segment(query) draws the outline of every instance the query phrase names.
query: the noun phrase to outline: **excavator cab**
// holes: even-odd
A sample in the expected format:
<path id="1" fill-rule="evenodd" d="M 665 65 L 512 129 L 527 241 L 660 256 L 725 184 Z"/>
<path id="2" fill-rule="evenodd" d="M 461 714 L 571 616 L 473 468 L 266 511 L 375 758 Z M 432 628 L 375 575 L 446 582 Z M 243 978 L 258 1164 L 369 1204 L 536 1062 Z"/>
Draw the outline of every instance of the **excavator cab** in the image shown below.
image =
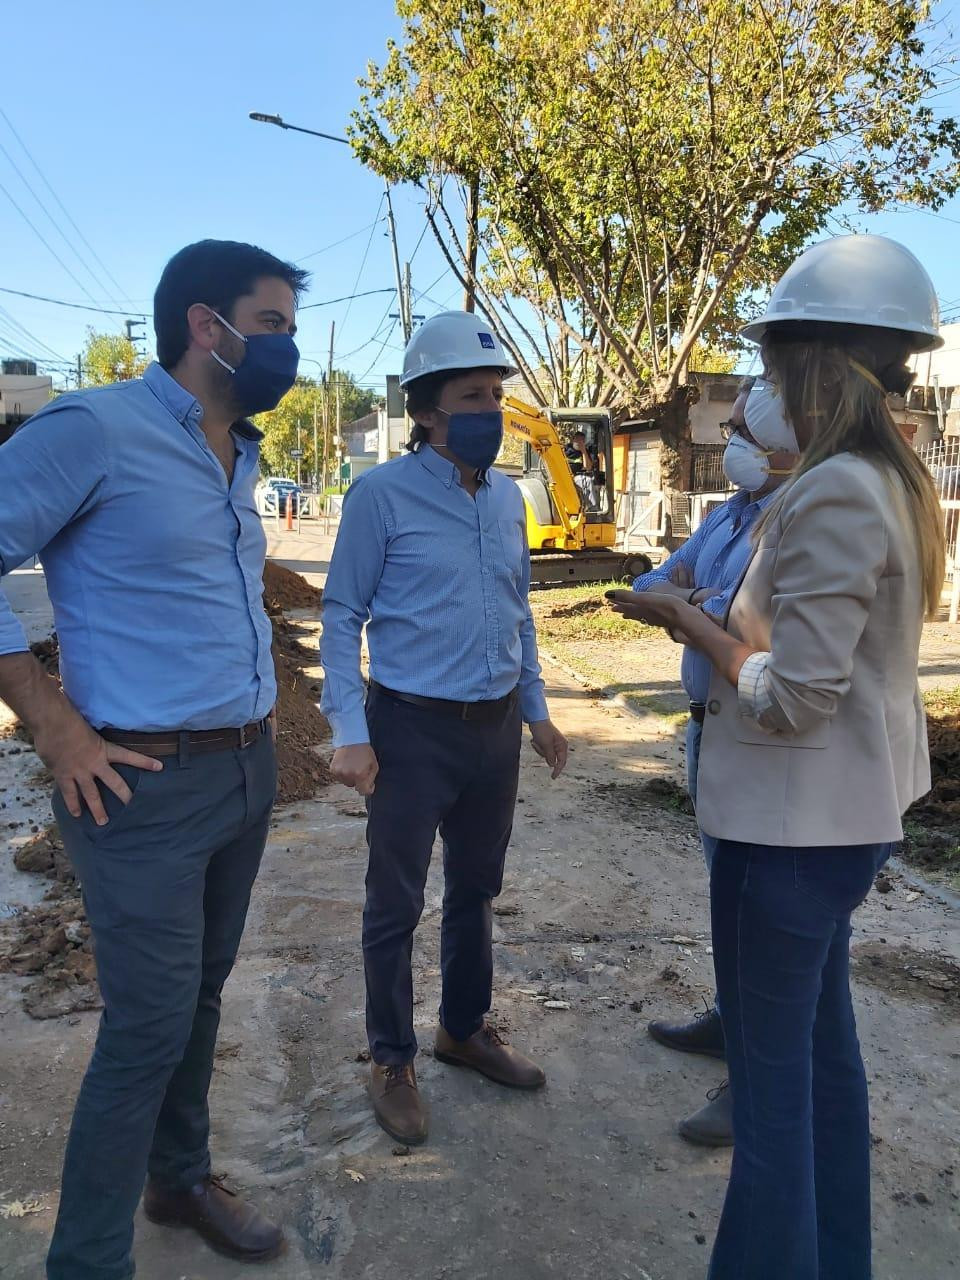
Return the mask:
<path id="1" fill-rule="evenodd" d="M 606 413 L 583 415 L 576 411 L 557 411 L 551 412 L 550 416 L 561 442 L 583 504 L 584 521 L 589 524 L 602 524 L 612 520 L 614 513 L 614 498 L 612 480 L 612 444 L 609 417 Z"/>
<path id="2" fill-rule="evenodd" d="M 553 427 L 554 448 L 546 449 L 528 439 L 524 442 L 524 472 L 520 485 L 534 520 L 528 522 L 532 549 L 571 549 L 589 546 L 612 546 L 615 540 L 615 518 L 611 421 L 608 411 L 591 409 L 544 409 L 543 414 Z M 565 526 L 570 522 L 579 527 L 579 536 L 574 540 L 564 534 Z M 575 490 L 575 497 L 570 494 L 570 480 Z"/>
<path id="3" fill-rule="evenodd" d="M 614 550 L 617 538 L 614 486 L 612 423 L 609 411 L 598 409 L 541 409 L 507 395 L 503 401 L 505 432 L 524 443 L 524 470 L 516 482 L 524 498 L 533 580 L 537 584 L 606 581 L 648 570 L 651 564 L 646 556 L 630 555 Z"/>

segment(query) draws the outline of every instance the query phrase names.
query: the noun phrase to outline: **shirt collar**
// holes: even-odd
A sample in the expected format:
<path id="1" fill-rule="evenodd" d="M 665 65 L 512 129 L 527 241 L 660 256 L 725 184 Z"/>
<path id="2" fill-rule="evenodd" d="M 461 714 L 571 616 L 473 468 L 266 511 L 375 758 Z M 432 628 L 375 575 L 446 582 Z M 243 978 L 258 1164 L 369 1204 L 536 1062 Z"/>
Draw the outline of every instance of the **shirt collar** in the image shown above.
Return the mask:
<path id="1" fill-rule="evenodd" d="M 169 412 L 185 426 L 188 422 L 199 427 L 203 416 L 203 410 L 199 401 L 157 362 L 152 362 L 143 373 L 143 381 Z M 253 441 L 259 441 L 263 434 L 247 419 L 238 419 L 230 429 L 244 438 Z"/>
<path id="2" fill-rule="evenodd" d="M 741 490 L 734 494 L 729 501 L 729 509 L 738 516 L 742 517 L 751 511 L 758 514 L 766 509 L 780 490 L 778 488 L 758 499 L 752 501 L 748 492 Z"/>
<path id="3" fill-rule="evenodd" d="M 426 469 L 440 480 L 449 488 L 455 483 L 461 484 L 459 469 L 456 465 L 436 452 L 430 445 L 424 443 L 416 450 L 415 455 Z M 486 471 L 478 474 L 481 483 L 488 484 L 489 480 Z"/>

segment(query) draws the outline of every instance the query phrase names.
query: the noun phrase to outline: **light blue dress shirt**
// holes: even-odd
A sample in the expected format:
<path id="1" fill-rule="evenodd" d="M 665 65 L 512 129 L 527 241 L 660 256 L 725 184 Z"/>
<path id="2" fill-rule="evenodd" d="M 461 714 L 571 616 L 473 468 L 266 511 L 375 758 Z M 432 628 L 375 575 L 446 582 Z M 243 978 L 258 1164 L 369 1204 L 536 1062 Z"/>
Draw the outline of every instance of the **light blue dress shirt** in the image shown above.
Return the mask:
<path id="1" fill-rule="evenodd" d="M 332 725 L 334 746 L 367 743 L 368 739 L 360 664 L 361 632 L 366 623 L 371 678 L 388 688 L 421 696 L 465 702 L 499 699 L 519 685 L 522 715 L 529 724 L 548 717 L 528 596 L 530 573 L 523 499 L 514 481 L 493 470 L 487 471 L 474 499 L 462 486 L 457 467 L 426 445 L 362 474 L 348 492 L 324 593 L 321 659 L 325 675 L 321 707 Z"/>
<path id="2" fill-rule="evenodd" d="M 151 364 L 142 379 L 60 397 L 33 417 L 0 450 L 0 573 L 7 573 L 37 552 L 42 559 L 60 643 L 62 684 L 72 702 L 93 727 L 151 731 L 237 727 L 268 715 L 276 699 L 271 626 L 261 601 L 266 539 L 254 499 L 261 434 L 246 421 L 232 428 L 237 460 L 230 485 L 201 428 L 202 406 L 158 364 Z M 0 594 L 0 655 L 27 650 L 25 637 L 6 600 Z"/>
<path id="3" fill-rule="evenodd" d="M 716 593 L 702 604 L 704 611 L 723 617 L 748 563 L 751 552 L 751 530 L 776 495 L 776 491 L 755 501 L 742 490 L 711 511 L 691 537 L 659 567 L 633 580 L 633 591 L 646 591 L 657 582 L 668 581 L 674 569 L 682 565 L 691 571 L 697 588 L 712 588 Z M 709 659 L 699 651 L 685 647 L 681 667 L 681 681 L 690 701 L 705 703 L 708 696 L 712 667 Z"/>

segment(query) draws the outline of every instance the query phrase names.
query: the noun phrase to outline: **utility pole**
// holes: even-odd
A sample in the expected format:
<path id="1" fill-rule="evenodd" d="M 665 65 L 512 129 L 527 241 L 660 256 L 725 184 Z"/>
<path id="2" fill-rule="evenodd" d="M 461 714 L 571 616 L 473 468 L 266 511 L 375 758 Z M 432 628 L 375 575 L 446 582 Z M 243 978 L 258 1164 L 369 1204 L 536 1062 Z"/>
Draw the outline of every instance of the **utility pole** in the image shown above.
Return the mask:
<path id="1" fill-rule="evenodd" d="M 335 390 L 336 418 L 336 432 L 338 467 L 338 476 L 339 492 L 343 493 L 343 461 L 344 453 L 341 432 L 341 420 L 340 381 L 338 376 L 336 383 Z"/>
<path id="2" fill-rule="evenodd" d="M 319 469 L 318 438 L 318 425 L 317 396 L 315 393 L 313 411 L 313 486 L 316 491 L 319 485 Z"/>
<path id="3" fill-rule="evenodd" d="M 325 492 L 327 485 L 327 465 L 329 453 L 330 419 L 330 395 L 332 384 L 335 329 L 335 321 L 331 321 L 329 351 L 328 363 L 324 391 L 324 425 L 322 467 L 322 491 Z"/>
<path id="4" fill-rule="evenodd" d="M 476 304 L 475 288 L 478 250 L 479 198 L 480 194 L 479 178 L 471 178 L 467 192 L 466 221 L 466 282 L 463 301 L 463 309 L 468 312 L 474 312 Z"/>
<path id="5" fill-rule="evenodd" d="M 301 437 L 301 421 L 298 416 L 297 423 L 297 484 L 299 488 L 301 484 L 301 462 L 302 458 Z"/>
<path id="6" fill-rule="evenodd" d="M 145 321 L 141 320 L 126 319 L 125 324 L 127 338 L 132 346 L 144 339 L 144 336 L 134 332 L 137 328 L 145 327 Z"/>
<path id="7" fill-rule="evenodd" d="M 412 308 L 412 286 L 411 265 L 409 261 L 404 264 L 404 296 L 406 319 L 406 336 L 408 340 L 412 332 L 413 317 Z"/>
<path id="8" fill-rule="evenodd" d="M 76 359 L 76 368 L 77 388 L 80 389 L 83 385 L 82 362 L 82 354 L 78 352 Z"/>
<path id="9" fill-rule="evenodd" d="M 391 240 L 395 270 L 398 304 L 404 340 L 404 343 L 408 342 L 411 335 L 411 327 L 409 311 L 405 304 L 404 282 L 401 277 L 401 273 L 395 223 L 389 183 L 385 181 L 385 187 L 388 227 Z"/>

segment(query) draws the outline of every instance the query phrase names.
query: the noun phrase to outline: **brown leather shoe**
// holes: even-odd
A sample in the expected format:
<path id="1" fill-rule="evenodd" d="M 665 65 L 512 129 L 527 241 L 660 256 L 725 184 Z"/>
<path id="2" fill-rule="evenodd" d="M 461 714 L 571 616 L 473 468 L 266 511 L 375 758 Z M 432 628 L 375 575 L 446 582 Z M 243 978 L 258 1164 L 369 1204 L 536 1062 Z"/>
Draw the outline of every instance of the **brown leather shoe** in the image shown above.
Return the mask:
<path id="1" fill-rule="evenodd" d="M 497 1083 L 513 1088 L 531 1090 L 541 1088 L 547 1080 L 544 1071 L 527 1057 L 507 1044 L 494 1028 L 486 1024 L 465 1042 L 455 1041 L 441 1025 L 437 1031 L 434 1054 L 436 1059 L 446 1064 L 473 1069 Z"/>
<path id="2" fill-rule="evenodd" d="M 167 1190 L 148 1180 L 143 1199 L 144 1213 L 150 1221 L 165 1226 L 194 1228 L 216 1252 L 242 1261 L 263 1262 L 275 1259 L 284 1251 L 285 1243 L 281 1229 L 223 1185 L 218 1178 L 209 1178 L 185 1190 Z"/>
<path id="3" fill-rule="evenodd" d="M 420 1097 L 413 1063 L 383 1066 L 373 1063 L 371 1067 L 370 1092 L 376 1118 L 381 1127 L 395 1140 L 406 1145 L 420 1145 L 427 1139 L 428 1125 L 426 1110 Z"/>

